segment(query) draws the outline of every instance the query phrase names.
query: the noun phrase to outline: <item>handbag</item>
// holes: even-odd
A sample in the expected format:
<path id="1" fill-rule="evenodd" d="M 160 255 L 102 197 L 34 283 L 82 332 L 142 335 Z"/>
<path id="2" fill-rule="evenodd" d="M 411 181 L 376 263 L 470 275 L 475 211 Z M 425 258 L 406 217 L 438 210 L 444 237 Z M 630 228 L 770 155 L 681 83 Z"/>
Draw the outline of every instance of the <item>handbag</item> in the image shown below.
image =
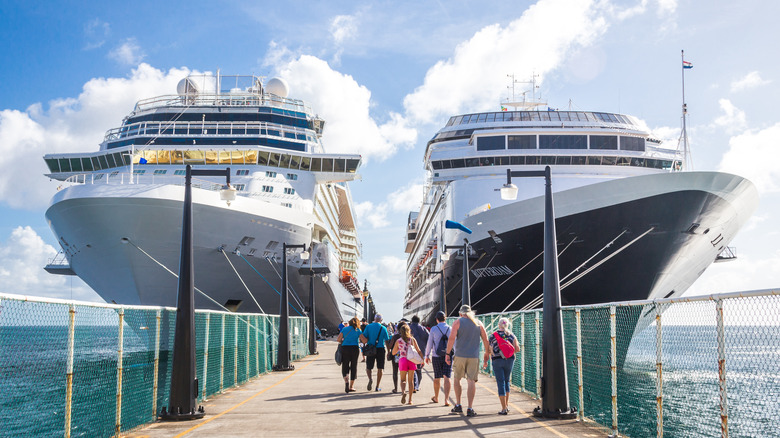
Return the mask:
<path id="1" fill-rule="evenodd" d="M 364 348 L 363 347 L 363 352 L 366 357 L 372 357 L 376 356 L 377 352 L 377 348 L 375 344 L 366 344 Z"/>
<path id="2" fill-rule="evenodd" d="M 342 363 L 342 353 L 341 348 L 342 348 L 341 344 L 338 344 L 335 353 L 335 361 L 337 365 L 341 365 Z"/>
<path id="3" fill-rule="evenodd" d="M 505 359 L 510 358 L 514 355 L 515 351 L 514 350 L 514 346 L 507 341 L 502 337 L 500 336 L 498 332 L 494 332 L 493 335 L 495 337 L 499 350 L 500 356 Z"/>
<path id="4" fill-rule="evenodd" d="M 406 359 L 416 364 L 421 364 L 423 363 L 423 359 L 419 354 L 414 347 L 410 341 L 407 345 L 407 348 Z"/>

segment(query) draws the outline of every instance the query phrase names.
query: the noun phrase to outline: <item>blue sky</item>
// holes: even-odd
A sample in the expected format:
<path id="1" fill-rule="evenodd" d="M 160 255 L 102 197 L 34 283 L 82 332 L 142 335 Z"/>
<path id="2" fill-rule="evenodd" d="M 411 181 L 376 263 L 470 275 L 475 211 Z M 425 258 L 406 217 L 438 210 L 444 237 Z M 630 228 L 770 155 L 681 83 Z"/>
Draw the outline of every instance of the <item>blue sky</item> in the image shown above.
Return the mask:
<path id="1" fill-rule="evenodd" d="M 760 207 L 733 243 L 740 259 L 712 266 L 687 294 L 702 294 L 780 286 L 780 235 L 777 230 L 780 183 L 780 111 L 780 62 L 773 47 L 779 39 L 780 3 L 752 1 L 735 2 L 716 0 L 707 3 L 675 0 L 619 1 L 555 0 L 507 2 L 440 1 L 292 2 L 243 1 L 170 3 L 166 2 L 28 2 L 0 0 L 0 142 L 0 292 L 92 300 L 100 299 L 79 280 L 49 275 L 42 268 L 58 248 L 43 215 L 57 184 L 47 180 L 42 155 L 52 152 L 95 151 L 106 130 L 116 127 L 138 99 L 174 92 L 176 82 L 192 70 L 285 77 L 294 97 L 306 100 L 327 120 L 324 141 L 327 151 L 363 154 L 362 180 L 351 185 L 357 209 L 363 250 L 360 278 L 367 278 L 379 309 L 390 319 L 400 318 L 405 266 L 403 239 L 406 215 L 420 204 L 424 179 L 422 158 L 425 142 L 455 113 L 496 109 L 507 95 L 508 73 L 522 80 L 538 73 L 542 97 L 553 107 L 617 112 L 638 116 L 660 137 L 674 142 L 680 131 L 680 49 L 695 66 L 685 74 L 694 169 L 721 170 L 746 176 L 756 183 L 761 197 Z"/>

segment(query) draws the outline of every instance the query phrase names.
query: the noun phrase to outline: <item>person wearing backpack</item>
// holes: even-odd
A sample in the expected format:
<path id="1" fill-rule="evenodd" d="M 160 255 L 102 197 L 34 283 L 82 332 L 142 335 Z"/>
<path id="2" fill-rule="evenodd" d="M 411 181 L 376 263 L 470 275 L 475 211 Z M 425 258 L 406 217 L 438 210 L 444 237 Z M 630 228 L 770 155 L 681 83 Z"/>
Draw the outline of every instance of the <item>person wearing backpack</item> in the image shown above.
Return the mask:
<path id="1" fill-rule="evenodd" d="M 431 399 L 432 402 L 438 403 L 438 396 L 442 378 L 444 379 L 443 385 L 444 405 L 449 406 L 449 397 L 451 386 L 450 380 L 452 367 L 446 363 L 445 359 L 447 342 L 451 331 L 451 327 L 445 323 L 446 315 L 440 310 L 436 315 L 437 324 L 431 328 L 426 348 L 426 363 L 432 363 L 434 372 L 433 389 L 434 387 L 434 395 Z"/>
<path id="2" fill-rule="evenodd" d="M 515 360 L 515 353 L 520 351 L 520 347 L 517 338 L 511 331 L 511 323 L 507 318 L 501 317 L 498 323 L 498 330 L 492 333 L 489 337 L 490 345 L 492 352 L 492 366 L 497 384 L 498 394 L 502 409 L 497 413 L 500 415 L 508 415 L 508 401 L 512 371 Z"/>

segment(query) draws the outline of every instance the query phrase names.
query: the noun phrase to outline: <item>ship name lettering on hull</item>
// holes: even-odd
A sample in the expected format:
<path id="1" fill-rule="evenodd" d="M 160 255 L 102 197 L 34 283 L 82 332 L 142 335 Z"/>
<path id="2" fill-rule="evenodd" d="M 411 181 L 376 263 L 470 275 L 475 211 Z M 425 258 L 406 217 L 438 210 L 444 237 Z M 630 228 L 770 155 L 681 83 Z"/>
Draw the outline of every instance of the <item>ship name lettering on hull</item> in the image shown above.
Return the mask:
<path id="1" fill-rule="evenodd" d="M 477 278 L 486 277 L 492 277 L 499 276 L 510 275 L 514 273 L 509 267 L 505 265 L 490 267 L 474 269 L 472 272 Z"/>

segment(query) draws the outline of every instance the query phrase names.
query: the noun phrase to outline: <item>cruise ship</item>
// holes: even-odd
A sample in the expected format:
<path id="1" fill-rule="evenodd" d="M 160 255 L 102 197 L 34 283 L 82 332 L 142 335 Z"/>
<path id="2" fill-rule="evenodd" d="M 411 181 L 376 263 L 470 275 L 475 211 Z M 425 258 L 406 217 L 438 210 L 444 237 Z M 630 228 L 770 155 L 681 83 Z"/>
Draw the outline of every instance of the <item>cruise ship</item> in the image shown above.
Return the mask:
<path id="1" fill-rule="evenodd" d="M 273 78 L 264 83 L 258 76 L 190 75 L 179 82 L 176 93 L 140 100 L 117 128 L 109 129 L 96 152 L 45 155 L 49 178 L 63 181 L 44 214 L 63 251 L 46 268 L 49 272 L 79 276 L 108 303 L 176 306 L 186 164 L 201 169 L 230 169 L 230 181 L 238 196 L 231 204 L 220 200 L 218 192 L 226 182 L 224 177 L 193 177 L 192 188 L 196 308 L 277 314 L 280 310 L 282 245 L 305 245 L 308 251 L 287 251 L 291 316 L 307 315 L 311 274 L 314 278 L 315 314 L 318 327 L 334 331 L 340 321 L 363 313 L 357 270 L 361 252 L 350 190 L 346 183 L 359 178 L 360 154 L 326 154 L 321 139 L 325 122 L 303 101 L 288 98 L 288 85 L 283 79 Z"/>
<path id="2" fill-rule="evenodd" d="M 507 170 L 542 170 L 550 166 L 556 223 L 562 305 L 582 305 L 608 302 L 676 297 L 684 293 L 712 262 L 734 259 L 735 251 L 727 246 L 758 205 L 758 194 L 752 182 L 728 173 L 686 170 L 686 150 L 671 149 L 655 138 L 633 116 L 604 112 L 554 110 L 539 102 L 504 103 L 502 111 L 455 115 L 428 141 L 423 160 L 427 177 L 422 208 L 409 214 L 405 237 L 406 283 L 403 314 L 408 318 L 414 314 L 430 321 L 439 309 L 454 316 L 461 304 L 462 260 L 468 259 L 471 305 L 479 314 L 541 308 L 543 260 L 544 178 L 515 178 L 510 182 L 518 188 L 517 200 L 502 200 L 499 189 L 507 182 Z M 444 227 L 447 220 L 458 222 L 473 232 Z"/>

